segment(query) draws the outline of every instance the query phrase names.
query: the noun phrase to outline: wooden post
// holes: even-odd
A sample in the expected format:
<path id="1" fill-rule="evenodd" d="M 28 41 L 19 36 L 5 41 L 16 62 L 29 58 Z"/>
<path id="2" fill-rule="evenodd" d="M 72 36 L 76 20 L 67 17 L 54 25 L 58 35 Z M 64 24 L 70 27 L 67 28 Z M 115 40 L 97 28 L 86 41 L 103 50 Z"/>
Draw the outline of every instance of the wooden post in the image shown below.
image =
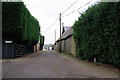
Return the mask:
<path id="1" fill-rule="evenodd" d="M 61 52 L 61 12 L 60 14 L 59 20 L 60 22 L 60 54 Z"/>

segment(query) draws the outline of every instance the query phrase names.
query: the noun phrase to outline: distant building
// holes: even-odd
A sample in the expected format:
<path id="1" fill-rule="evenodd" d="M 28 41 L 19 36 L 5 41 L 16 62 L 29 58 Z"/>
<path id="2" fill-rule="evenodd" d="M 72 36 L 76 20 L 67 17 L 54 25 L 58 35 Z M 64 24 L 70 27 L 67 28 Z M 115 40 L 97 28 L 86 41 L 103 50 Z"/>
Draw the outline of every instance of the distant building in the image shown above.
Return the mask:
<path id="1" fill-rule="evenodd" d="M 38 52 L 40 47 L 40 43 L 37 43 L 34 47 L 34 52 Z"/>
<path id="2" fill-rule="evenodd" d="M 64 53 L 68 53 L 74 56 L 76 56 L 76 48 L 75 44 L 72 33 L 73 33 L 73 28 L 71 27 L 63 27 L 63 31 L 61 37 L 61 52 Z M 60 39 L 59 39 L 55 42 L 54 49 L 55 47 L 55 51 L 60 51 Z"/>
<path id="3" fill-rule="evenodd" d="M 36 52 L 40 51 L 40 38 L 38 42 L 34 47 L 34 52 Z"/>
<path id="4" fill-rule="evenodd" d="M 54 50 L 54 45 L 52 44 L 45 44 L 43 47 L 44 51 L 45 49 L 48 50 Z"/>

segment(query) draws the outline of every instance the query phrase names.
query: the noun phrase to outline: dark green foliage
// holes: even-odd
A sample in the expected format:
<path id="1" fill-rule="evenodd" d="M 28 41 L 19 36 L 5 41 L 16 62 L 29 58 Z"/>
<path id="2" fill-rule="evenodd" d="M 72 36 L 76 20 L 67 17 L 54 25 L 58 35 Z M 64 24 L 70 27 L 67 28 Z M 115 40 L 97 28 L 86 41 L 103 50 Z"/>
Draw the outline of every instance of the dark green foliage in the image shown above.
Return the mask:
<path id="1" fill-rule="evenodd" d="M 14 39 L 16 43 L 26 45 L 34 45 L 38 42 L 40 33 L 40 28 L 39 23 L 30 13 L 26 7 L 23 2 L 3 2 L 2 5 L 2 25 L 3 37 L 10 37 Z"/>
<path id="2" fill-rule="evenodd" d="M 97 4 L 96 4 L 91 7 L 79 17 L 78 21 L 75 22 L 73 28 L 74 28 L 74 32 L 73 34 L 75 41 L 77 49 L 77 56 L 81 58 L 86 60 L 93 61 L 93 58 L 96 57 L 98 62 L 106 63 L 111 64 L 117 67 L 120 67 L 120 46 L 119 48 L 120 40 L 120 35 L 119 37 L 120 31 L 119 32 L 120 24 L 120 7 L 119 3 L 99 3 Z"/>
<path id="3" fill-rule="evenodd" d="M 40 50 L 44 49 L 43 48 L 45 37 L 41 35 L 40 36 Z"/>

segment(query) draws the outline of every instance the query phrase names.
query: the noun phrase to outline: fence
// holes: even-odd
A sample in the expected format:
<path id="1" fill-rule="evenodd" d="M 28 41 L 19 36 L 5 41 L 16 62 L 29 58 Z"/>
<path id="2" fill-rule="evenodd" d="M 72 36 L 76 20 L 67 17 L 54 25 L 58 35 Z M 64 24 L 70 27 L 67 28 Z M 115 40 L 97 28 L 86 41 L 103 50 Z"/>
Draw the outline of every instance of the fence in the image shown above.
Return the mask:
<path id="1" fill-rule="evenodd" d="M 24 56 L 25 54 L 25 47 L 22 45 L 15 44 L 14 51 L 15 49 L 15 57 Z"/>
<path id="2" fill-rule="evenodd" d="M 10 59 L 22 56 L 32 53 L 34 53 L 34 46 L 26 46 L 18 44 L 15 43 L 13 39 L 7 38 L 3 38 L 2 41 L 2 59 Z"/>

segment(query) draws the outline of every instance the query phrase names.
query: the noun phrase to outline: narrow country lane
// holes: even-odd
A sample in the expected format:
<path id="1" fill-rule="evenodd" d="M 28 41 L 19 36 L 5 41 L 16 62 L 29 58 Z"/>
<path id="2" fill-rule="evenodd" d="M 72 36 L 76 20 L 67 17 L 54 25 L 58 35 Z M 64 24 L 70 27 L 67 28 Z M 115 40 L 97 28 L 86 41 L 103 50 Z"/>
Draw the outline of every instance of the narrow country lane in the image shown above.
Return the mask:
<path id="1" fill-rule="evenodd" d="M 100 68 L 97 66 L 89 65 L 89 64 L 78 61 L 76 61 L 68 57 L 64 56 L 58 54 L 53 51 L 40 51 L 40 52 L 24 57 L 14 59 L 10 60 L 4 60 L 3 63 L 3 78 L 117 78 L 118 76 L 118 74 L 114 72 Z"/>

